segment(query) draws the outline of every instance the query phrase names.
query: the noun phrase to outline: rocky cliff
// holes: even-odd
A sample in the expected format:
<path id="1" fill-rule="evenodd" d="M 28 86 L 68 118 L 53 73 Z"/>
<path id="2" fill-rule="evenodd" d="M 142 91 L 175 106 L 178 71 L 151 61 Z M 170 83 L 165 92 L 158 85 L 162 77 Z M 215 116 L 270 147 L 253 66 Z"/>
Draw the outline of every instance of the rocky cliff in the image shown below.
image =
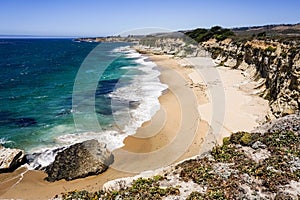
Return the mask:
<path id="1" fill-rule="evenodd" d="M 300 105 L 300 42 L 291 41 L 279 42 L 265 39 L 261 40 L 255 39 L 242 42 L 234 41 L 230 38 L 220 41 L 213 39 L 198 44 L 185 36 L 179 37 L 146 37 L 140 40 L 135 49 L 143 53 L 148 52 L 155 54 L 165 54 L 180 57 L 211 56 L 217 64 L 228 67 L 244 71 L 244 75 L 258 82 L 261 96 L 270 101 L 270 107 L 273 115 L 276 117 L 284 116 L 290 114 L 298 113 Z"/>
<path id="2" fill-rule="evenodd" d="M 227 67 L 239 69 L 252 72 L 252 77 L 257 80 L 261 78 L 263 79 L 263 84 L 261 84 L 262 90 L 261 95 L 270 101 L 270 106 L 273 113 L 276 117 L 278 117 L 299 112 L 300 102 L 300 44 L 296 42 L 280 42 L 264 40 L 253 40 L 245 42 L 234 42 L 230 39 L 225 39 L 227 40 L 217 42 L 217 41 L 213 39 L 200 44 L 210 52 L 216 63 Z"/>
<path id="3" fill-rule="evenodd" d="M 201 46 L 199 46 L 197 42 L 182 33 L 177 32 L 175 33 L 164 34 L 153 36 L 148 36 L 140 39 L 138 44 L 136 47 L 140 52 L 144 53 L 148 53 L 150 52 L 156 55 L 162 55 L 164 54 L 169 55 L 173 55 L 177 57 L 186 57 L 207 56 L 208 52 Z"/>

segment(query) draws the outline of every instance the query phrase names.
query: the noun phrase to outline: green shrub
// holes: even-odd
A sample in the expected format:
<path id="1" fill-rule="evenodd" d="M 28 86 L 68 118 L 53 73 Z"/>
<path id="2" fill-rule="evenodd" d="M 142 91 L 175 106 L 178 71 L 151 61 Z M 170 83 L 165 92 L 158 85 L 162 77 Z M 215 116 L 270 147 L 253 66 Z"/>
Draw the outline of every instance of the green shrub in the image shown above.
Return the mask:
<path id="1" fill-rule="evenodd" d="M 187 198 L 186 200 L 205 200 L 204 195 L 196 191 L 193 191 Z"/>
<path id="2" fill-rule="evenodd" d="M 277 49 L 271 46 L 268 47 L 264 50 L 267 52 L 275 52 L 276 50 Z"/>
<path id="3" fill-rule="evenodd" d="M 221 41 L 232 36 L 234 36 L 234 33 L 229 29 L 225 29 L 219 26 L 215 26 L 210 29 L 204 29 L 200 28 L 190 31 L 186 32 L 186 35 L 197 41 L 198 43 L 207 41 L 210 39 L 214 38 L 218 41 Z"/>
<path id="4" fill-rule="evenodd" d="M 242 145 L 249 145 L 251 143 L 252 139 L 250 133 L 244 132 L 243 136 L 241 137 L 240 142 Z"/>
<path id="5" fill-rule="evenodd" d="M 261 32 L 257 34 L 257 37 L 260 38 L 265 38 L 266 36 L 266 32 L 264 31 L 265 32 Z"/>
<path id="6" fill-rule="evenodd" d="M 287 53 L 285 52 L 283 52 L 279 55 L 283 58 L 286 58 L 287 57 Z"/>

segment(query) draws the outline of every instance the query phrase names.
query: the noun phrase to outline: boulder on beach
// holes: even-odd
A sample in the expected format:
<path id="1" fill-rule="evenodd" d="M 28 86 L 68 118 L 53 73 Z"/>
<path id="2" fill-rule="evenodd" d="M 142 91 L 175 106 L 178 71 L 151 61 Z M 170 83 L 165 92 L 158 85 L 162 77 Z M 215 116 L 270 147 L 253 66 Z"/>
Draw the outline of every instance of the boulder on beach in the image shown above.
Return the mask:
<path id="1" fill-rule="evenodd" d="M 90 175 L 95 175 L 99 174 L 103 172 L 107 169 L 109 165 L 113 163 L 114 158 L 111 152 L 106 148 L 106 144 L 100 143 L 96 140 L 89 140 L 84 142 L 75 144 L 58 153 L 53 163 L 46 167 L 45 171 L 49 175 L 46 178 L 47 181 L 54 182 L 54 181 L 64 179 L 68 181 L 73 179 L 82 178 L 86 177 Z"/>
<path id="2" fill-rule="evenodd" d="M 18 149 L 6 148 L 0 145 L 0 173 L 13 171 L 23 164 L 25 160 L 25 154 L 23 150 Z"/>

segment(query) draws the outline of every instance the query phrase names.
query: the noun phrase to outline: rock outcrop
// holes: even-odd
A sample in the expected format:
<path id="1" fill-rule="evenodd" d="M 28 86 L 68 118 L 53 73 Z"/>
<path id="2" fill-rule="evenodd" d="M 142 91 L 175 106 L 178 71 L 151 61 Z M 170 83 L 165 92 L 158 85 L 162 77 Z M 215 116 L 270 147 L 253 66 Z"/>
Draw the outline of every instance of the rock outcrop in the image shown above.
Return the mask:
<path id="1" fill-rule="evenodd" d="M 251 75 L 254 80 L 263 79 L 261 86 L 263 87 L 261 95 L 262 96 L 270 101 L 271 110 L 275 117 L 279 117 L 299 112 L 300 102 L 300 44 L 293 42 L 280 42 L 264 40 L 253 40 L 245 42 L 234 42 L 229 39 L 219 42 L 213 40 L 205 42 L 202 44 L 207 50 L 211 52 L 212 56 L 216 63 L 228 67 L 242 70 Z"/>
<path id="2" fill-rule="evenodd" d="M 287 115 L 287 116 L 276 119 L 273 120 L 258 127 L 254 130 L 251 132 L 258 132 L 260 133 L 269 132 L 273 133 L 285 131 L 290 131 L 294 132 L 298 135 L 300 135 L 300 114 L 297 115 L 295 114 L 291 115 Z"/>
<path id="3" fill-rule="evenodd" d="M 6 148 L 0 145 L 0 173 L 6 172 L 10 172 L 14 170 L 23 164 L 25 160 L 25 155 L 23 150 L 16 149 Z"/>
<path id="4" fill-rule="evenodd" d="M 62 179 L 69 180 L 86 177 L 86 176 L 99 174 L 105 171 L 108 167 L 113 161 L 113 155 L 107 149 L 105 144 L 100 143 L 96 140 L 89 140 L 84 142 L 75 144 L 62 151 L 57 154 L 53 163 L 46 167 L 46 172 L 49 176 L 45 179 L 51 182 Z"/>

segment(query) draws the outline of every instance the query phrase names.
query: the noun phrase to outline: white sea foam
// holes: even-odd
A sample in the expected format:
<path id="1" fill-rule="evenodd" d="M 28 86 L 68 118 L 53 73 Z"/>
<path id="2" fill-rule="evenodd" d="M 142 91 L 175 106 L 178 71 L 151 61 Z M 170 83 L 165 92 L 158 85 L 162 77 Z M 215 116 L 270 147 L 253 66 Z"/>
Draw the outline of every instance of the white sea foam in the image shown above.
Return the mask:
<path id="1" fill-rule="evenodd" d="M 124 146 L 123 141 L 127 136 L 135 133 L 137 129 L 146 121 L 150 120 L 153 115 L 159 110 L 160 106 L 158 98 L 167 87 L 167 85 L 161 83 L 159 79 L 160 72 L 155 68 L 156 64 L 150 61 L 148 61 L 146 57 L 127 47 L 121 47 L 114 50 L 114 52 L 120 52 L 124 53 L 129 57 L 134 57 L 139 58 L 134 61 L 140 66 L 135 67 L 123 66 L 128 70 L 139 70 L 145 73 L 137 75 L 130 75 L 133 79 L 130 84 L 124 86 L 122 83 L 122 77 L 117 84 L 114 91 L 108 95 L 112 99 L 111 101 L 114 121 L 121 130 L 117 130 L 113 128 L 110 130 L 104 130 L 97 132 L 86 132 L 75 134 L 68 134 L 60 136 L 55 141 L 60 144 L 69 145 L 91 139 L 97 139 L 98 141 L 106 143 L 109 150 L 113 150 Z M 120 110 L 117 102 L 127 102 L 127 106 Z M 138 102 L 137 106 L 133 108 L 130 107 L 130 102 Z M 114 106 L 119 108 L 115 110 Z"/>
<path id="2" fill-rule="evenodd" d="M 161 83 L 159 79 L 160 72 L 156 69 L 156 64 L 150 61 L 146 57 L 127 47 L 121 47 L 114 50 L 112 52 L 125 54 L 129 58 L 136 58 L 135 62 L 139 65 L 134 67 L 128 66 L 121 67 L 127 70 L 129 75 L 124 74 L 124 77 L 128 76 L 132 77 L 132 81 L 124 86 L 122 83 L 122 77 L 117 84 L 114 91 L 108 95 L 113 100 L 111 101 L 114 120 L 119 129 L 113 127 L 109 130 L 90 131 L 77 133 L 72 133 L 72 130 L 67 127 L 58 126 L 53 128 L 53 133 L 58 132 L 63 133 L 59 136 L 55 137 L 55 147 L 43 149 L 34 152 L 41 152 L 32 164 L 32 167 L 41 166 L 46 166 L 53 162 L 57 152 L 57 147 L 66 147 L 76 143 L 82 142 L 87 140 L 94 139 L 106 143 L 108 149 L 112 151 L 123 146 L 123 142 L 126 137 L 135 133 L 138 128 L 146 121 L 150 120 L 153 115 L 159 110 L 160 106 L 158 98 L 167 88 L 167 85 Z M 120 101 L 128 105 L 121 109 L 116 102 L 120 102 Z M 136 106 L 132 107 L 130 105 L 131 102 L 137 102 Z M 143 73 L 136 73 L 137 70 L 141 71 Z M 129 73 L 134 69 L 133 73 Z M 131 75 L 133 74 L 139 74 L 137 75 Z M 116 106 L 119 109 L 115 109 Z"/>
<path id="3" fill-rule="evenodd" d="M 123 130 L 126 135 L 131 135 L 135 133 L 137 129 L 146 121 L 150 120 L 153 115 L 159 110 L 160 106 L 158 98 L 167 87 L 167 85 L 161 83 L 159 79 L 160 72 L 155 69 L 156 64 L 151 61 L 148 61 L 146 57 L 132 50 L 127 50 L 131 52 L 127 54 L 129 58 L 132 53 L 137 59 L 135 62 L 140 65 L 136 68 L 144 73 L 135 76 L 130 84 L 124 87 L 119 87 L 109 95 L 112 99 L 112 103 L 114 99 L 120 99 L 127 102 L 134 101 L 139 102 L 139 106 L 134 109 L 126 109 L 122 112 L 118 112 L 114 113 L 114 116 L 117 121 L 125 116 L 128 116 L 129 121 Z M 126 49 L 122 47 L 122 51 L 126 51 Z M 136 56 L 139 55 L 139 57 Z"/>
<path id="4" fill-rule="evenodd" d="M 111 51 L 116 53 L 117 52 L 127 52 L 131 50 L 130 47 L 131 46 L 122 46 L 117 48 L 116 48 Z"/>
<path id="5" fill-rule="evenodd" d="M 161 83 L 159 79 L 160 72 L 155 68 L 156 64 L 150 61 L 148 61 L 146 57 L 127 47 L 121 47 L 114 50 L 114 52 L 120 52 L 125 53 L 127 57 L 134 57 L 139 58 L 134 61 L 140 66 L 135 67 L 125 66 L 121 68 L 129 70 L 139 70 L 145 73 L 137 75 L 130 75 L 133 79 L 130 84 L 124 86 L 122 83 L 122 77 L 117 84 L 114 91 L 108 95 L 113 100 L 111 101 L 114 120 L 116 124 L 122 130 L 105 130 L 98 132 L 87 132 L 75 134 L 69 134 L 58 137 L 56 142 L 61 143 L 72 144 L 91 139 L 96 139 L 107 144 L 108 149 L 112 151 L 123 146 L 123 141 L 127 136 L 135 133 L 137 129 L 146 121 L 150 120 L 153 115 L 159 110 L 160 106 L 158 98 L 167 87 L 167 85 Z M 118 104 L 120 102 L 127 102 L 127 106 L 120 110 Z M 130 102 L 138 102 L 137 106 L 133 108 L 130 107 Z M 118 109 L 114 109 L 115 105 Z"/>
<path id="6" fill-rule="evenodd" d="M 105 131 L 97 132 L 88 132 L 73 134 L 69 134 L 60 136 L 56 139 L 58 143 L 66 145 L 69 145 L 82 142 L 88 140 L 95 139 L 99 141 L 99 142 L 103 142 L 106 143 L 107 147 L 110 151 L 112 151 L 123 146 L 123 141 L 127 135 L 121 134 L 117 131 L 111 130 L 103 130 Z"/>
<path id="7" fill-rule="evenodd" d="M 10 141 L 4 138 L 0 138 L 0 145 L 3 145 L 8 143 L 12 143 L 12 141 Z"/>
<path id="8" fill-rule="evenodd" d="M 140 54 L 136 52 L 131 52 L 133 53 L 128 53 L 126 56 L 126 57 L 131 58 L 137 58 L 141 56 Z"/>
<path id="9" fill-rule="evenodd" d="M 136 67 L 132 66 L 123 66 L 125 67 L 121 67 L 121 69 L 136 69 Z"/>
<path id="10" fill-rule="evenodd" d="M 54 148 L 49 148 L 39 149 L 38 152 L 35 152 L 35 155 L 32 155 L 33 159 L 29 164 L 27 167 L 30 169 L 35 169 L 40 168 L 38 169 L 45 167 L 49 165 L 53 162 L 54 162 L 56 156 L 59 151 L 63 150 L 63 148 L 53 147 Z"/>
<path id="11" fill-rule="evenodd" d="M 6 142 L 7 141 L 3 138 L 0 138 L 0 144 L 5 144 Z"/>

